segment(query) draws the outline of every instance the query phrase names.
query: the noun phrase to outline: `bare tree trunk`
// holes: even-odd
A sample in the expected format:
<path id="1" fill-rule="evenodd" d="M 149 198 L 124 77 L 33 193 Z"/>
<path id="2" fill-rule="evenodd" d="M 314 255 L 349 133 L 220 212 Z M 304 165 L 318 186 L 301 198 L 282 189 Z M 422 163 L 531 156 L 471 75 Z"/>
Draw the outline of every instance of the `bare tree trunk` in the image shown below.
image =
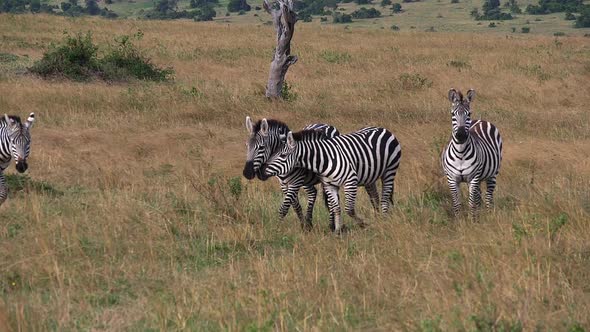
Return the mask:
<path id="1" fill-rule="evenodd" d="M 290 54 L 290 44 L 294 31 L 294 27 L 297 20 L 296 14 L 293 9 L 293 0 L 276 0 L 272 2 L 268 0 L 264 0 L 264 9 L 272 16 L 274 25 L 277 32 L 277 46 L 271 63 L 269 77 L 266 89 L 266 97 L 271 98 L 282 98 L 281 91 L 284 83 L 284 79 L 288 69 L 292 65 L 298 60 L 297 56 Z"/>

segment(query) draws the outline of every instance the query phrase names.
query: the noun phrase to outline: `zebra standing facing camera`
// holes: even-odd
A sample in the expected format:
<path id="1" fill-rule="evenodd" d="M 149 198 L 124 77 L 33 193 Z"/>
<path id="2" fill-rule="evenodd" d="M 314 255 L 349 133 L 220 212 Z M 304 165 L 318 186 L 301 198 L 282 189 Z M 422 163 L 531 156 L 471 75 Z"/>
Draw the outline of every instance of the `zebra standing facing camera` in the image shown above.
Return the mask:
<path id="1" fill-rule="evenodd" d="M 502 140 L 498 129 L 491 123 L 477 119 L 472 125 L 470 104 L 475 96 L 475 91 L 471 88 L 464 97 L 461 92 L 450 88 L 448 96 L 451 103 L 452 127 L 452 135 L 449 143 L 442 153 L 442 166 L 446 174 L 453 201 L 453 211 L 456 217 L 459 213 L 461 205 L 459 188 L 461 182 L 467 182 L 469 186 L 469 202 L 472 218 L 477 218 L 477 210 L 481 203 L 481 194 L 480 183 L 486 180 L 486 194 L 485 201 L 488 208 L 493 207 L 493 193 L 496 186 L 496 178 L 499 172 L 502 156 Z"/>
<path id="2" fill-rule="evenodd" d="M 9 116 L 5 114 L 0 120 L 0 206 L 6 199 L 8 194 L 8 190 L 3 172 L 10 164 L 11 159 L 14 159 L 16 168 L 19 173 L 25 172 L 28 168 L 27 159 L 29 155 L 31 142 L 30 130 L 35 119 L 34 113 L 30 113 L 29 117 L 25 123 L 21 123 L 20 117 L 11 115 Z"/>

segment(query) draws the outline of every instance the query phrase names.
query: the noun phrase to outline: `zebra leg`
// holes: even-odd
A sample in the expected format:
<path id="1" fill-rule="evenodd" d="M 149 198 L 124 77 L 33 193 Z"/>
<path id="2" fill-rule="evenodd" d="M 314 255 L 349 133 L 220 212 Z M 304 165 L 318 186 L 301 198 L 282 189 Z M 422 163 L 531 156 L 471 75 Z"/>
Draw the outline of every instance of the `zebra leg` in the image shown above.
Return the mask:
<path id="1" fill-rule="evenodd" d="M 342 233 L 344 230 L 341 219 L 341 211 L 339 202 L 338 191 L 338 187 L 328 184 L 324 185 L 324 190 L 328 198 L 329 207 L 330 211 L 330 218 L 334 220 L 334 226 L 333 231 L 338 234 Z"/>
<path id="2" fill-rule="evenodd" d="M 448 184 L 450 189 L 452 198 L 453 212 L 456 218 L 457 217 L 458 217 L 461 207 L 460 192 L 459 193 L 460 186 L 460 182 L 459 182 L 454 179 L 450 177 L 447 177 Z"/>
<path id="3" fill-rule="evenodd" d="M 305 186 L 304 188 L 305 192 L 306 190 L 308 203 L 307 207 L 307 211 L 305 221 L 305 223 L 302 223 L 302 227 L 306 230 L 311 230 L 313 226 L 312 220 L 313 218 L 313 211 L 315 203 L 317 196 L 317 190 L 314 185 L 310 185 L 312 186 Z"/>
<path id="4" fill-rule="evenodd" d="M 395 173 L 388 176 L 384 176 L 382 179 L 382 190 L 381 207 L 382 213 L 386 213 L 389 211 L 390 205 L 393 206 L 393 200 L 394 188 L 395 184 L 394 181 L 395 177 Z"/>
<path id="5" fill-rule="evenodd" d="M 471 216 L 473 220 L 477 220 L 478 214 L 478 209 L 481 204 L 481 199 L 480 180 L 478 179 L 474 179 L 470 181 L 469 186 L 469 202 L 471 214 Z"/>
<path id="6" fill-rule="evenodd" d="M 496 185 L 496 176 L 495 176 L 488 178 L 486 181 L 486 194 L 485 198 L 486 208 L 491 209 L 493 209 L 494 205 L 493 200 L 493 195 Z"/>
<path id="7" fill-rule="evenodd" d="M 365 184 L 365 190 L 366 190 L 369 197 L 372 205 L 374 209 L 378 211 L 379 209 L 379 196 L 376 183 L 371 183 L 373 184 Z"/>
<path id="8" fill-rule="evenodd" d="M 364 221 L 356 215 L 355 207 L 357 191 L 358 189 L 357 180 L 346 183 L 344 186 L 345 195 L 346 203 L 346 211 L 349 216 L 354 219 L 359 226 L 364 227 L 365 225 Z"/>
<path id="9" fill-rule="evenodd" d="M 3 173 L 1 171 L 0 173 L 0 205 L 2 205 L 7 198 L 8 194 L 8 187 L 6 184 L 5 178 Z"/>
<path id="10" fill-rule="evenodd" d="M 330 208 L 327 191 L 326 190 L 324 185 L 322 183 L 322 193 L 325 205 L 329 212 L 329 226 L 331 231 L 334 231 L 335 229 L 335 223 L 334 214 Z"/>
<path id="11" fill-rule="evenodd" d="M 282 220 L 285 217 L 291 205 L 292 205 L 300 221 L 303 223 L 305 219 L 303 215 L 302 209 L 299 203 L 298 197 L 297 197 L 300 186 L 294 186 L 290 184 L 285 183 L 281 183 L 281 188 L 283 192 L 284 196 L 283 201 L 279 209 L 279 215 Z"/>

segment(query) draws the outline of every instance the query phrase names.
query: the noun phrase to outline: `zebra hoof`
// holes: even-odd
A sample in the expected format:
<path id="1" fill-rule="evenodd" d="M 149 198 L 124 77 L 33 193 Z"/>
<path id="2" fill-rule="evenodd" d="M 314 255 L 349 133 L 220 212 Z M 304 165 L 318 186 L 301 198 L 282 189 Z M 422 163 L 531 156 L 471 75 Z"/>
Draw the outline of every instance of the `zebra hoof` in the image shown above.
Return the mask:
<path id="1" fill-rule="evenodd" d="M 349 231 L 347 226 L 345 225 L 341 225 L 343 226 L 339 229 L 341 230 L 333 230 L 335 234 L 341 236 L 339 235 L 344 235 L 348 233 L 348 231 Z"/>
<path id="2" fill-rule="evenodd" d="M 310 223 L 306 222 L 307 223 L 302 223 L 301 226 L 302 230 L 308 232 L 312 231 L 313 227 L 314 226 Z"/>

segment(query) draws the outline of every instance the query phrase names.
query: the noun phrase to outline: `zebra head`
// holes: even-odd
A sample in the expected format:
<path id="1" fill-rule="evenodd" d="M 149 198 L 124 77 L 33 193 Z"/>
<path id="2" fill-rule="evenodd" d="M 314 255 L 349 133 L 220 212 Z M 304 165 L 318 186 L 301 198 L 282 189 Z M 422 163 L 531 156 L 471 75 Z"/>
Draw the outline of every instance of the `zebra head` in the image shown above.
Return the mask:
<path id="1" fill-rule="evenodd" d="M 469 130 L 471 126 L 471 115 L 470 104 L 475 95 L 475 91 L 472 89 L 468 90 L 466 97 L 464 98 L 461 92 L 454 89 L 450 89 L 448 95 L 449 100 L 452 104 L 451 109 L 453 133 L 453 138 L 456 143 L 462 144 L 466 142 L 469 136 Z"/>
<path id="2" fill-rule="evenodd" d="M 254 123 L 248 115 L 246 118 L 246 127 L 250 135 L 246 143 L 247 153 L 247 159 L 244 167 L 243 174 L 248 180 L 252 179 L 256 176 L 263 181 L 269 178 L 259 170 L 261 165 L 267 161 L 273 152 L 275 152 L 280 146 L 284 144 L 288 127 L 280 121 L 263 119 Z"/>
<path id="3" fill-rule="evenodd" d="M 288 131 L 286 138 L 286 142 L 281 149 L 271 156 L 268 160 L 263 166 L 261 173 L 268 177 L 273 176 L 279 176 L 286 175 L 292 172 L 294 168 L 298 166 L 297 164 L 297 160 L 295 151 L 297 146 L 297 142 L 295 140 L 291 131 Z"/>
<path id="4" fill-rule="evenodd" d="M 7 137 L 8 135 L 10 153 L 16 164 L 16 168 L 19 173 L 25 172 L 28 168 L 27 159 L 29 155 L 31 142 L 30 130 L 35 119 L 34 113 L 30 113 L 27 121 L 23 124 L 18 116 L 9 116 L 5 114 L 4 119 L 7 125 Z"/>

